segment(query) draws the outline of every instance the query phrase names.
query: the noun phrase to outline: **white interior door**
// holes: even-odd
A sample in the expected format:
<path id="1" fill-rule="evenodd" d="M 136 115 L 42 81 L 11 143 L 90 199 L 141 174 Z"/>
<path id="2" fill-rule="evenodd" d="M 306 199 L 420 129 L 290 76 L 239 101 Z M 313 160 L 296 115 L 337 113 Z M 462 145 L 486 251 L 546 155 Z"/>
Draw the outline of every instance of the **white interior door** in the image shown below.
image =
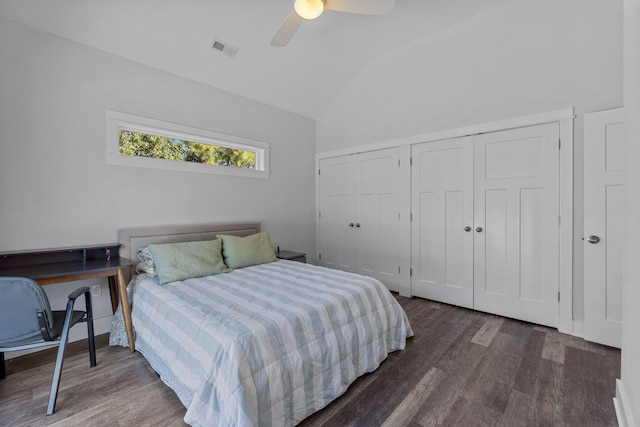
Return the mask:
<path id="1" fill-rule="evenodd" d="M 355 272 L 356 258 L 353 228 L 348 226 L 355 221 L 355 170 L 352 156 L 345 156 L 320 160 L 319 195 L 319 244 L 320 264 L 327 267 L 340 269 L 346 271 Z"/>
<path id="2" fill-rule="evenodd" d="M 412 212 L 414 217 L 412 223 L 412 295 L 469 308 L 473 308 L 473 233 L 470 229 L 473 225 L 473 163 L 471 137 L 458 138 L 420 144 L 412 146 Z"/>
<path id="3" fill-rule="evenodd" d="M 558 321 L 559 179 L 559 124 L 548 124 L 484 134 L 474 137 L 474 309 L 555 327 Z"/>
<path id="4" fill-rule="evenodd" d="M 625 216 L 624 176 L 625 150 L 624 110 L 620 108 L 585 115 L 584 180 L 585 235 L 584 240 L 584 288 L 585 310 L 584 339 L 620 348 L 621 344 L 621 298 L 623 247 Z"/>
<path id="5" fill-rule="evenodd" d="M 356 272 L 380 279 L 391 291 L 399 291 L 400 282 L 399 257 L 401 253 L 399 240 L 400 232 L 399 228 L 400 224 L 399 203 L 400 179 L 399 149 L 395 148 L 364 153 L 354 156 L 357 164 L 355 170 L 358 174 L 356 185 L 356 215 L 354 219 L 354 230 L 357 247 L 356 254 Z"/>

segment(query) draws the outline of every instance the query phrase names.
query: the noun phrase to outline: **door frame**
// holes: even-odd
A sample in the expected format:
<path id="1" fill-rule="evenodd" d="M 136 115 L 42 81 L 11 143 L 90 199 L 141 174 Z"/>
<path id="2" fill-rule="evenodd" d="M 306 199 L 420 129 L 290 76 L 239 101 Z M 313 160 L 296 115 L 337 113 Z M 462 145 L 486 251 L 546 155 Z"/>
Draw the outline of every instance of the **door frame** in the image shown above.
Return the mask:
<path id="1" fill-rule="evenodd" d="M 408 163 L 410 159 L 411 145 L 439 140 L 547 123 L 558 122 L 560 130 L 560 176 L 559 201 L 560 213 L 559 260 L 559 289 L 560 295 L 558 319 L 558 331 L 571 334 L 581 334 L 582 323 L 573 321 L 573 262 L 574 246 L 582 243 L 574 241 L 577 235 L 578 240 L 582 235 L 582 231 L 574 232 L 573 209 L 573 193 L 574 147 L 573 136 L 574 107 L 505 119 L 408 137 L 384 141 L 315 154 L 316 186 L 316 236 L 318 236 L 318 220 L 319 204 L 318 193 L 319 185 L 318 172 L 320 159 L 402 146 Z M 401 209 L 410 212 L 410 190 L 401 197 Z M 410 278 L 404 278 L 402 296 L 411 296 Z M 406 264 L 410 266 L 411 246 L 409 242 L 403 254 Z M 402 234 L 410 241 L 410 221 L 403 222 L 404 230 Z M 409 169 L 404 175 L 409 184 L 411 175 Z M 318 251 L 316 238 L 316 261 Z"/>

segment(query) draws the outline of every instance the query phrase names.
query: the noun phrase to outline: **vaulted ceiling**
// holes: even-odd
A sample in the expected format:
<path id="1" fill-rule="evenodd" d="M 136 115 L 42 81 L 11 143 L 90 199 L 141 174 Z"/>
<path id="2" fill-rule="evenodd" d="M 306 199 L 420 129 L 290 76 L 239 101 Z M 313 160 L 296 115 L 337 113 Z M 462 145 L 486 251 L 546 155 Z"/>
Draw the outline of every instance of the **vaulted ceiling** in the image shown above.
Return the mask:
<path id="1" fill-rule="evenodd" d="M 287 47 L 270 47 L 271 38 L 292 9 L 292 0 L 26 0 L 1 0 L 0 16 L 51 33 L 203 83 L 311 118 L 318 117 L 372 58 L 435 33 L 439 30 L 496 6 L 509 0 L 397 0 L 393 12 L 387 16 L 369 16 L 326 11 L 316 20 L 304 22 Z M 235 57 L 229 57 L 210 47 L 215 38 L 239 49 Z"/>

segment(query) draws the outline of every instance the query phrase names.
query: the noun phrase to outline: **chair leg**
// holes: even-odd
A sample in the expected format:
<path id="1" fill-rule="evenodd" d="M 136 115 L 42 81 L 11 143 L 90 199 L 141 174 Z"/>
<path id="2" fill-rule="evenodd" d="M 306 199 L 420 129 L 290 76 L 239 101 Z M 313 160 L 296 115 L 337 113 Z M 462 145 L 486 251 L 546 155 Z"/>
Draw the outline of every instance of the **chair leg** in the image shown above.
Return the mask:
<path id="1" fill-rule="evenodd" d="M 94 331 L 93 319 L 92 310 L 92 302 L 91 297 L 89 293 L 85 293 L 86 320 L 87 325 L 88 339 L 90 362 L 90 366 L 95 368 L 96 364 L 95 346 Z"/>
<path id="2" fill-rule="evenodd" d="M 96 365 L 96 360 L 95 343 L 93 326 L 93 322 L 92 320 L 88 320 L 87 322 L 88 334 L 89 354 L 90 358 L 90 367 L 95 367 Z"/>
<path id="3" fill-rule="evenodd" d="M 5 379 L 6 377 L 5 361 L 4 356 L 4 352 L 0 352 L 0 379 Z"/>
<path id="4" fill-rule="evenodd" d="M 59 386 L 65 351 L 68 340 L 72 310 L 68 308 L 66 312 L 65 319 L 60 339 L 52 382 L 49 400 L 47 408 L 47 415 L 53 414 L 55 408 Z"/>

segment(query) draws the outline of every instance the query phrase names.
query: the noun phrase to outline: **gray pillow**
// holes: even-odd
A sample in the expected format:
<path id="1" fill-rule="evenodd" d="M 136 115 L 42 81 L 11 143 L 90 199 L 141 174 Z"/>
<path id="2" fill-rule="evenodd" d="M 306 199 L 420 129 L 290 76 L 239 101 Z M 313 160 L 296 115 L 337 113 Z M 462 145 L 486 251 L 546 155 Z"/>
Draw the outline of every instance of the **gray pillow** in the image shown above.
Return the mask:
<path id="1" fill-rule="evenodd" d="M 222 241 L 217 240 L 188 242 L 164 244 L 155 244 L 149 245 L 158 274 L 160 284 L 191 278 L 212 275 L 227 272 L 231 270 L 224 263 L 221 251 Z"/>
<path id="2" fill-rule="evenodd" d="M 244 237 L 228 235 L 217 235 L 217 238 L 222 240 L 224 262 L 231 268 L 238 268 L 277 261 L 268 233 L 264 232 Z"/>
<path id="3" fill-rule="evenodd" d="M 144 273 L 148 274 L 152 276 L 158 276 L 157 272 L 156 267 L 153 260 L 153 256 L 149 247 L 150 246 L 146 246 L 141 248 L 137 250 L 137 255 L 140 261 L 136 266 L 136 273 L 140 274 Z"/>

